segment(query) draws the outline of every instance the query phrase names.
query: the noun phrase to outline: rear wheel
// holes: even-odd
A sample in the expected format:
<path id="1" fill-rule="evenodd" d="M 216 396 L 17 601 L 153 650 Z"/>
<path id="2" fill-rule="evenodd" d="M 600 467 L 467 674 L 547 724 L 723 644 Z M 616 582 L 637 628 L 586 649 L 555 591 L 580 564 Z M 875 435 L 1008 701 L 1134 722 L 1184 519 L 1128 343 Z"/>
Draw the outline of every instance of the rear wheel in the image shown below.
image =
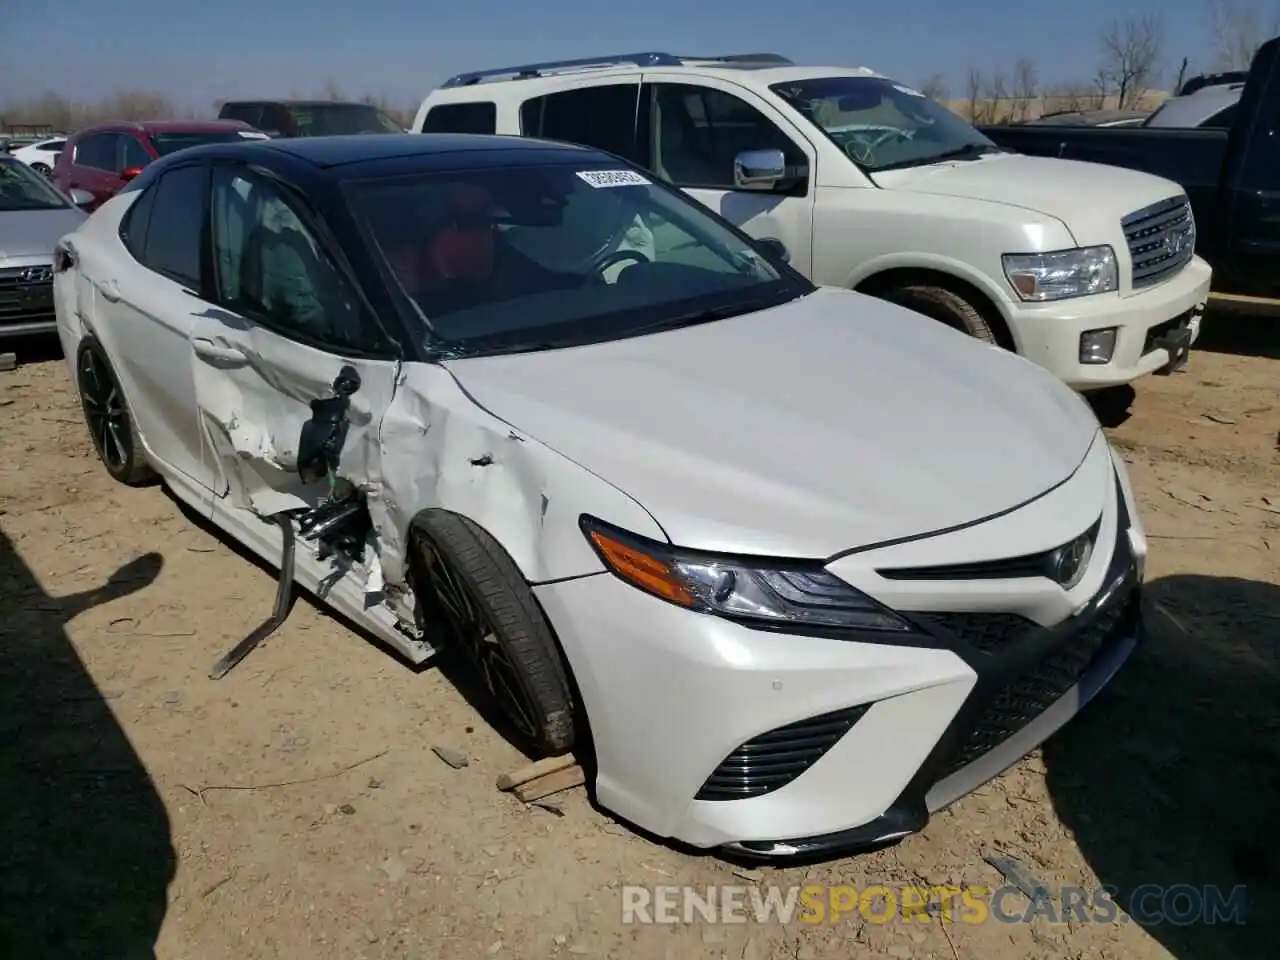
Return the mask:
<path id="1" fill-rule="evenodd" d="M 52 178 L 52 169 L 44 163 L 37 162 L 32 164 L 32 168 L 37 172 L 48 178 Z"/>
<path id="2" fill-rule="evenodd" d="M 446 655 L 459 655 L 468 673 L 482 686 L 481 694 L 490 699 L 511 738 L 523 749 L 541 755 L 565 754 L 574 744 L 573 700 L 564 663 L 546 618 L 515 563 L 491 536 L 463 516 L 438 510 L 419 517 L 414 524 L 412 563 L 413 584 L 426 630 L 439 625 L 445 632 Z"/>
<path id="3" fill-rule="evenodd" d="M 155 473 L 145 458 L 141 439 L 117 378 L 99 343 L 90 337 L 82 343 L 77 354 L 77 385 L 86 422 L 98 456 L 109 474 L 119 482 L 132 486 L 139 486 L 154 480 Z"/>
<path id="4" fill-rule="evenodd" d="M 885 290 L 879 295 L 886 299 L 942 322 L 975 338 L 994 345 L 1000 345 L 994 329 L 977 307 L 961 294 L 944 287 L 921 284 L 912 284 Z"/>

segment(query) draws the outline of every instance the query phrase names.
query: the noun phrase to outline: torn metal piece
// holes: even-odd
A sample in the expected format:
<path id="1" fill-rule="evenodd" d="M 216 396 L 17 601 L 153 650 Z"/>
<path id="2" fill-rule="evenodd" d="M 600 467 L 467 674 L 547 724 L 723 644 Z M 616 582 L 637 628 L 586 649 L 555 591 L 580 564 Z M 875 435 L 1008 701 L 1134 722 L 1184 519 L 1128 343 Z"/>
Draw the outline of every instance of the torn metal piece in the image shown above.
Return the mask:
<path id="1" fill-rule="evenodd" d="M 211 669 L 209 677 L 214 680 L 220 679 L 241 662 L 284 623 L 292 607 L 294 596 L 294 576 L 295 540 L 292 519 L 286 512 L 272 518 L 281 529 L 283 544 L 279 576 L 274 606 L 271 615 L 258 627 L 220 659 Z"/>

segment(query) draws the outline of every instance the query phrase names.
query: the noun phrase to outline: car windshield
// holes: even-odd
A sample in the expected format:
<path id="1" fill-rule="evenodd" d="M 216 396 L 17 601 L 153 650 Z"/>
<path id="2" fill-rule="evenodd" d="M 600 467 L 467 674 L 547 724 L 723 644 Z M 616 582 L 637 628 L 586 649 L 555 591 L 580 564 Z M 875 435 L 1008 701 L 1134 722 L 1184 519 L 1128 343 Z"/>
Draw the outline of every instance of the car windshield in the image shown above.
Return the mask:
<path id="1" fill-rule="evenodd" d="M 151 133 L 149 139 L 159 155 L 165 156 L 187 148 L 208 144 L 231 142 L 245 139 L 239 130 L 219 130 L 217 131 L 199 131 Z"/>
<path id="2" fill-rule="evenodd" d="M 884 78 L 850 76 L 784 82 L 770 87 L 779 97 L 819 129 L 861 168 L 870 173 L 889 169 L 925 165 L 942 160 L 979 157 L 986 154 L 1005 152 L 970 124 L 923 94 Z"/>
<path id="3" fill-rule="evenodd" d="M 773 263 L 749 240 L 679 192 L 654 182 L 646 175 L 591 160 L 578 165 L 524 165 L 446 173 L 433 171 L 396 178 L 352 182 L 345 185 L 351 204 L 408 313 L 426 329 L 424 340 L 431 353 L 454 357 L 543 349 L 604 341 L 730 317 L 786 302 L 814 289 L 793 270 Z"/>
<path id="4" fill-rule="evenodd" d="M 70 203 L 40 174 L 20 161 L 7 157 L 0 157 L 0 211 L 39 210 L 66 209 Z"/>
<path id="5" fill-rule="evenodd" d="M 303 136 L 352 135 L 374 133 L 404 133 L 404 129 L 387 115 L 371 105 L 359 104 L 319 104 L 314 105 L 290 107 L 290 114 Z"/>

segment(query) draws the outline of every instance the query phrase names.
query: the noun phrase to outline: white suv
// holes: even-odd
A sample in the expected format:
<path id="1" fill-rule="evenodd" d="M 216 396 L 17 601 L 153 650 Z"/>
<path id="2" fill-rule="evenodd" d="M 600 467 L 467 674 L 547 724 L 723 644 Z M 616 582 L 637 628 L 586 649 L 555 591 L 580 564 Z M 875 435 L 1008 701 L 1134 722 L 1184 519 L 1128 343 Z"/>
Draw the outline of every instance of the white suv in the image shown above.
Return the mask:
<path id="1" fill-rule="evenodd" d="M 1040 363 L 1079 391 L 1113 386 L 1180 366 L 1198 336 L 1212 268 L 1194 253 L 1195 225 L 1183 188 L 1162 178 L 1120 168 L 1015 154 L 999 148 L 955 114 L 906 86 L 863 68 L 801 67 L 773 54 L 691 59 L 660 52 L 484 70 L 456 76 L 424 99 L 414 123 L 414 132 L 498 133 L 542 137 L 599 147 L 648 167 L 789 258 L 791 264 L 819 284 L 867 292 L 895 301 Z"/>

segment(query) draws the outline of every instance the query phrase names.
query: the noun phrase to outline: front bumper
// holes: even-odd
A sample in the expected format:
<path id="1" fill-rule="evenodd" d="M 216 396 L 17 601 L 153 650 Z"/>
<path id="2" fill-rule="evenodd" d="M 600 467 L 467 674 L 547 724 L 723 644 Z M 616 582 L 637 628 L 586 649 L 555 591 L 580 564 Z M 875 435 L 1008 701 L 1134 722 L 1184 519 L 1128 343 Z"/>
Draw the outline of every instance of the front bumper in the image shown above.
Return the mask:
<path id="1" fill-rule="evenodd" d="M 1012 628 L 1009 613 L 955 600 L 958 584 L 903 584 L 899 599 L 926 587 L 930 598 L 908 608 L 920 631 L 909 643 L 769 633 L 664 604 L 606 574 L 535 587 L 573 669 L 590 722 L 597 763 L 596 793 L 601 805 L 652 833 L 700 847 L 730 847 L 739 855 L 770 860 L 859 849 L 917 831 L 937 811 L 1011 765 L 1064 724 L 1107 682 L 1141 638 L 1140 585 L 1145 543 L 1127 491 L 1104 444 L 1073 481 L 1043 502 L 965 532 L 967 536 L 1000 535 L 1009 523 L 1027 528 L 1070 511 L 1087 526 L 1099 510 L 1098 481 L 1108 493 L 1084 596 L 1065 594 L 1046 580 L 1043 592 L 989 580 L 987 597 L 1027 611 Z M 724 799 L 737 781 L 759 785 L 787 764 L 801 769 L 763 792 L 753 787 L 737 799 Z"/>
<path id="2" fill-rule="evenodd" d="M 1043 304 L 1012 304 L 1009 322 L 1021 354 L 1043 366 L 1077 390 L 1086 391 L 1121 385 L 1178 363 L 1169 334 L 1178 326 L 1186 328 L 1185 347 L 1198 340 L 1201 317 L 1208 299 L 1212 270 L 1204 260 L 1196 256 L 1174 278 L 1128 296 L 1109 294 Z M 1117 327 L 1116 343 L 1110 362 L 1103 364 L 1086 364 L 1079 362 L 1080 337 L 1084 332 Z"/>

